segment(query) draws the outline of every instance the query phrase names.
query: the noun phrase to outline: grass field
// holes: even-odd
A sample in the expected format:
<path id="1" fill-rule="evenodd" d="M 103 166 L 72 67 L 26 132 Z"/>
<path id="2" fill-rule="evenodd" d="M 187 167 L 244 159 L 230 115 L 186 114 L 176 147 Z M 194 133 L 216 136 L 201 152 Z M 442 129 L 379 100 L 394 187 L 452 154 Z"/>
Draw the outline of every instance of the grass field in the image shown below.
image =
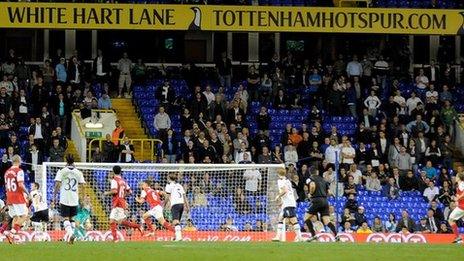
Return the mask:
<path id="1" fill-rule="evenodd" d="M 119 244 L 98 242 L 78 242 L 71 246 L 62 243 L 31 243 L 19 245 L 0 244 L 0 260 L 35 260 L 39 261 L 46 260 L 113 260 L 214 260 L 218 261 L 225 260 L 239 260 L 243 261 L 254 260 L 307 260 L 311 259 L 324 260 L 435 260 L 464 260 L 464 246 L 460 245 L 395 244 L 361 244 L 339 243 L 253 243 L 241 242 L 237 243 L 189 242 L 123 242 Z"/>

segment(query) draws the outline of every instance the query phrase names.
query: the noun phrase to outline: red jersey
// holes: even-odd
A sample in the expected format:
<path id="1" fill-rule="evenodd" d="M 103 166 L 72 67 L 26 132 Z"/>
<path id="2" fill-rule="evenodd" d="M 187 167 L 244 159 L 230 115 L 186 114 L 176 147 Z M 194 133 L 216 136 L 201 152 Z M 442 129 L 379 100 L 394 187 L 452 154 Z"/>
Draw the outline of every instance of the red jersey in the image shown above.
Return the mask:
<path id="1" fill-rule="evenodd" d="M 460 181 L 458 184 L 457 188 L 456 189 L 456 196 L 460 196 L 464 194 L 464 181 Z M 464 197 L 459 200 L 458 201 L 458 207 L 462 210 L 464 210 Z"/>
<path id="2" fill-rule="evenodd" d="M 116 190 L 118 192 L 115 194 L 113 194 L 112 202 L 112 206 L 113 208 L 117 208 L 117 207 L 125 209 L 126 207 L 126 201 L 125 199 L 127 192 L 131 191 L 129 186 L 124 179 L 120 176 L 114 176 L 114 177 L 111 182 L 111 188 L 112 190 Z"/>
<path id="3" fill-rule="evenodd" d="M 141 197 L 145 199 L 148 203 L 151 209 L 161 204 L 160 194 L 159 191 L 153 189 L 148 187 L 141 192 Z"/>
<path id="4" fill-rule="evenodd" d="M 26 200 L 24 196 L 24 192 L 19 186 L 19 184 L 24 182 L 24 174 L 23 170 L 19 167 L 15 166 L 12 166 L 6 171 L 4 176 L 6 189 L 7 203 L 8 205 L 15 204 L 25 204 Z"/>

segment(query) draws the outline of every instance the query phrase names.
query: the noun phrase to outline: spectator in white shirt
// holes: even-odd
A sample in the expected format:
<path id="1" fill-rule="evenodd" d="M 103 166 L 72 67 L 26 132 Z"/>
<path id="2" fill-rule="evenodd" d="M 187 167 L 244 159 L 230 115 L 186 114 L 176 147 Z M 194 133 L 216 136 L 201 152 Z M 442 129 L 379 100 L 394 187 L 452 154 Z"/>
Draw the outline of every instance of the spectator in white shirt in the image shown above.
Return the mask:
<path id="1" fill-rule="evenodd" d="M 408 107 L 408 115 L 411 115 L 411 112 L 416 108 L 419 103 L 422 103 L 422 100 L 418 97 L 417 96 L 415 92 L 413 92 L 412 91 L 411 96 L 406 102 L 406 106 Z"/>
<path id="2" fill-rule="evenodd" d="M 375 91 L 371 90 L 371 95 L 366 98 L 364 102 L 364 105 L 368 108 L 370 116 L 376 117 L 378 108 L 380 107 L 381 103 L 380 99 L 376 96 Z"/>
<path id="3" fill-rule="evenodd" d="M 354 163 L 354 159 L 356 155 L 356 151 L 355 150 L 351 145 L 350 141 L 349 140 L 345 140 L 342 145 L 341 150 L 341 160 L 344 165 L 348 166 Z"/>
<path id="4" fill-rule="evenodd" d="M 399 105 L 403 104 L 401 103 L 406 103 L 406 102 L 405 98 L 401 96 L 401 94 L 400 90 L 396 90 L 394 98 L 393 97 L 394 102 L 395 102 Z"/>
<path id="5" fill-rule="evenodd" d="M 337 142 L 335 139 L 331 139 L 330 142 L 330 146 L 328 147 L 327 148 L 325 152 L 325 158 L 329 164 L 330 163 L 335 164 L 336 160 L 337 156 L 338 157 L 338 161 L 340 161 L 340 149 L 338 145 L 337 146 Z"/>
<path id="6" fill-rule="evenodd" d="M 162 105 L 161 107 L 160 105 L 158 114 L 155 115 L 154 120 L 154 127 L 155 129 L 158 133 L 159 137 L 163 139 L 166 136 L 167 132 L 168 129 L 171 128 L 171 121 L 169 116 L 165 111 L 165 109 Z"/>
<path id="7" fill-rule="evenodd" d="M 425 190 L 424 189 L 423 196 L 430 202 L 428 203 L 432 202 L 439 193 L 439 190 L 437 186 L 436 188 L 434 181 L 429 181 L 428 186 Z"/>
<path id="8" fill-rule="evenodd" d="M 354 183 L 357 185 L 362 185 L 362 174 L 361 170 L 358 169 L 356 164 L 351 164 L 350 167 L 350 171 L 349 169 L 348 175 L 353 177 Z M 372 167 L 371 165 L 367 165 L 367 169 L 369 170 L 370 168 L 372 171 Z"/>
<path id="9" fill-rule="evenodd" d="M 262 177 L 260 171 L 257 169 L 249 169 L 244 172 L 243 177 L 245 181 L 245 190 L 247 193 L 254 194 L 259 190 Z"/>
<path id="10" fill-rule="evenodd" d="M 424 70 L 422 69 L 419 70 L 419 74 L 415 79 L 417 88 L 421 89 L 425 89 L 427 88 L 429 84 L 429 80 L 427 76 L 425 75 L 424 74 Z"/>
<path id="11" fill-rule="evenodd" d="M 295 165 L 298 160 L 298 156 L 297 152 L 295 148 L 292 144 L 290 144 L 286 146 L 286 150 L 284 153 L 284 158 L 286 165 L 288 165 L 292 163 Z"/>
<path id="12" fill-rule="evenodd" d="M 357 55 L 353 55 L 353 60 L 347 64 L 346 70 L 348 78 L 349 77 L 362 77 L 363 72 L 363 68 L 361 63 L 358 62 L 358 58 Z"/>
<path id="13" fill-rule="evenodd" d="M 215 101 L 215 94 L 211 91 L 211 87 L 212 86 L 208 85 L 205 87 L 205 91 L 203 93 L 204 96 L 206 97 L 208 106 L 214 101 Z"/>
<path id="14" fill-rule="evenodd" d="M 372 172 L 370 176 L 367 176 L 366 181 L 366 190 L 371 191 L 380 191 L 382 188 L 380 182 L 376 173 L 374 172 Z"/>

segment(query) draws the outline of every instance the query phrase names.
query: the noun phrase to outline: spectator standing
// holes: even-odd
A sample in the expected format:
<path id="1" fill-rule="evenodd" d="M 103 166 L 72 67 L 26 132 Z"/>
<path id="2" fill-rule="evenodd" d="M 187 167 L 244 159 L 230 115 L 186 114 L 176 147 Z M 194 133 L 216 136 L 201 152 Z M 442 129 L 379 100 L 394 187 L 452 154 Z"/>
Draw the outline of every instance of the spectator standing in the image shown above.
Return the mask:
<path id="1" fill-rule="evenodd" d="M 127 136 L 125 136 L 123 140 L 123 143 L 119 146 L 120 154 L 120 159 L 119 161 L 123 163 L 131 163 L 135 162 L 135 158 L 134 155 L 135 151 L 134 147 Z"/>
<path id="2" fill-rule="evenodd" d="M 118 98 L 121 98 L 123 94 L 123 90 L 125 86 L 126 88 L 126 92 L 130 94 L 130 88 L 132 83 L 131 72 L 132 66 L 132 62 L 128 57 L 128 53 L 124 52 L 122 57 L 118 62 L 118 69 L 120 73 L 118 83 L 119 90 L 118 91 Z"/>
<path id="3" fill-rule="evenodd" d="M 335 139 L 331 139 L 330 141 L 330 145 L 325 151 L 325 159 L 326 159 L 328 163 L 335 164 L 337 160 L 340 161 L 340 149 L 338 145 L 337 147 L 337 142 Z"/>
<path id="4" fill-rule="evenodd" d="M 55 67 L 56 77 L 56 79 L 59 84 L 63 84 L 67 82 L 68 77 L 68 73 L 65 65 L 66 61 L 67 60 L 63 57 L 61 57 L 59 61 Z"/>
<path id="5" fill-rule="evenodd" d="M 157 132 L 158 136 L 161 140 L 164 140 L 167 134 L 167 130 L 171 128 L 171 120 L 169 116 L 165 111 L 165 107 L 161 106 L 160 105 L 158 113 L 155 115 L 154 120 L 154 127 Z"/>
<path id="6" fill-rule="evenodd" d="M 97 57 L 94 58 L 93 63 L 92 70 L 93 68 L 93 75 L 95 76 L 95 80 L 103 86 L 104 84 L 108 82 L 108 79 L 111 74 L 111 66 L 109 60 L 103 54 L 102 50 L 98 48 L 97 53 Z"/>
<path id="7" fill-rule="evenodd" d="M 376 95 L 375 91 L 372 90 L 369 96 L 364 100 L 364 104 L 369 111 L 369 113 L 372 117 L 376 117 L 378 108 L 381 106 L 381 102 L 379 98 Z"/>
<path id="8" fill-rule="evenodd" d="M 121 122 L 118 120 L 116 120 L 115 123 L 115 128 L 112 133 L 111 138 L 112 136 L 112 140 L 115 146 L 119 146 L 120 142 L 120 140 L 124 138 L 125 134 L 125 132 L 122 126 L 121 127 Z"/>
<path id="9" fill-rule="evenodd" d="M 216 68 L 219 76 L 219 80 L 222 87 L 223 86 L 227 89 L 229 89 L 231 85 L 232 71 L 232 65 L 231 61 L 227 56 L 226 52 L 222 52 L 224 53 L 221 53 L 221 58 L 220 60 L 216 62 Z"/>
<path id="10" fill-rule="evenodd" d="M 157 100 L 158 100 L 163 107 L 168 108 L 172 103 L 173 105 L 176 95 L 174 89 L 168 80 L 165 80 L 162 86 L 159 86 L 156 90 L 155 96 Z"/>
<path id="11" fill-rule="evenodd" d="M 64 157 L 65 151 L 59 144 L 59 140 L 58 139 L 54 139 L 53 142 L 53 146 L 49 149 L 50 162 L 62 162 L 64 161 Z"/>
<path id="12" fill-rule="evenodd" d="M 260 171 L 257 169 L 248 169 L 244 171 L 243 177 L 245 181 L 245 191 L 247 195 L 256 195 L 256 193 L 260 190 L 262 177 Z"/>

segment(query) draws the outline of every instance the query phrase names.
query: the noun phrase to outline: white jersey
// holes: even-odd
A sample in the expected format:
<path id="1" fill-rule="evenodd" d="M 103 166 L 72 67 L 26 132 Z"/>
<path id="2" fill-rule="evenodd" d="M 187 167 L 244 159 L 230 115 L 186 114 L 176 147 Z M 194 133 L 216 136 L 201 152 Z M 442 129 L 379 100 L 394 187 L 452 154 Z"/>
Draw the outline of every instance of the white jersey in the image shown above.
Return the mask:
<path id="1" fill-rule="evenodd" d="M 282 179 L 279 179 L 277 182 L 279 193 L 286 191 L 286 193 L 281 197 L 282 203 L 282 208 L 291 207 L 296 207 L 296 202 L 291 182 L 286 178 Z"/>
<path id="2" fill-rule="evenodd" d="M 30 192 L 30 198 L 32 202 L 32 205 L 34 209 L 34 212 L 42 211 L 48 209 L 47 203 L 43 200 L 43 198 L 41 194 L 38 190 L 34 190 Z"/>
<path id="3" fill-rule="evenodd" d="M 184 199 L 185 191 L 182 185 L 178 183 L 170 182 L 170 183 L 166 185 L 165 192 L 169 194 L 170 194 L 170 198 L 171 206 L 178 204 L 184 204 Z"/>
<path id="4" fill-rule="evenodd" d="M 0 209 L 3 209 L 5 207 L 5 203 L 1 198 L 0 200 Z"/>
<path id="5" fill-rule="evenodd" d="M 72 167 L 68 166 L 58 171 L 56 175 L 55 180 L 61 182 L 60 195 L 60 204 L 68 206 L 78 206 L 79 202 L 79 197 L 78 184 L 84 184 L 85 182 L 82 172 L 75 168 L 71 166 Z"/>

